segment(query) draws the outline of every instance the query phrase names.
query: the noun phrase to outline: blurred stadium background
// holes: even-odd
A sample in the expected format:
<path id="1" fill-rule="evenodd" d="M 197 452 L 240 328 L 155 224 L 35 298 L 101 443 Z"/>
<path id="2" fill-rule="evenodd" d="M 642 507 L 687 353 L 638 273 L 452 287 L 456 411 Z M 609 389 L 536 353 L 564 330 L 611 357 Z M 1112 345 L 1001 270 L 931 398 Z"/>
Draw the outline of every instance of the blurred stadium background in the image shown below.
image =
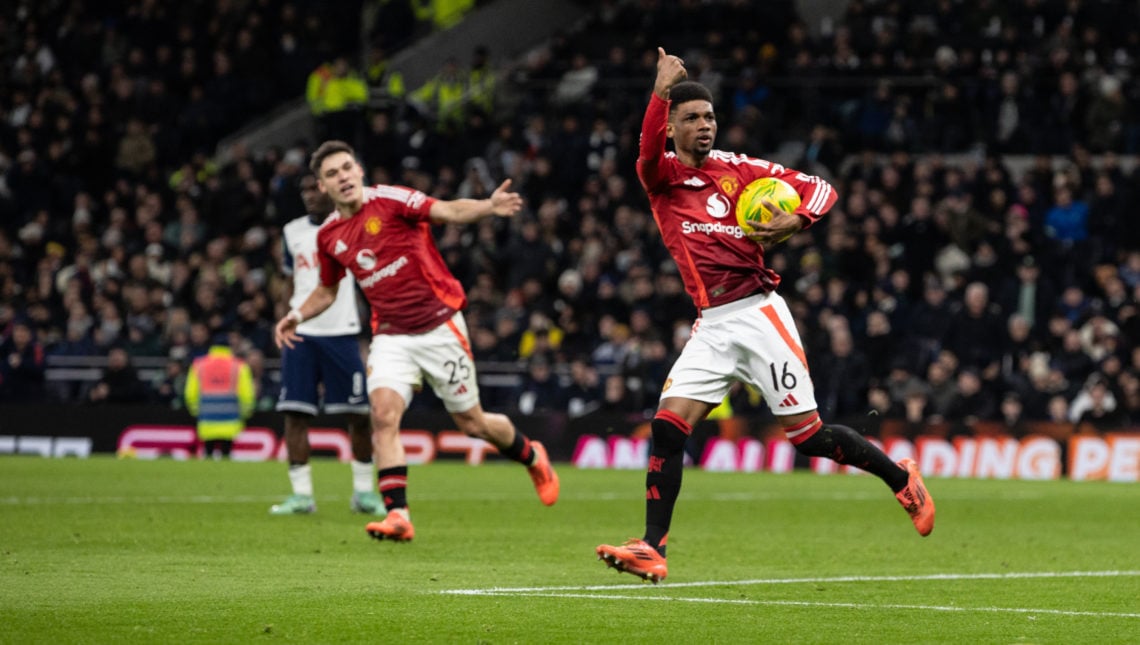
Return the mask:
<path id="1" fill-rule="evenodd" d="M 189 362 L 222 335 L 253 364 L 259 383 L 259 426 L 278 428 L 272 323 L 286 311 L 279 227 L 302 212 L 297 183 L 310 151 L 327 136 L 352 141 L 374 182 L 406 184 L 443 198 L 482 196 L 508 176 L 528 201 L 521 217 L 437 230 L 439 247 L 469 294 L 468 316 L 486 407 L 510 412 L 523 424 L 564 432 L 560 457 L 570 458 L 578 430 L 635 435 L 691 325 L 694 311 L 660 242 L 634 171 L 638 131 L 659 45 L 684 57 L 692 77 L 709 86 L 718 101 L 719 148 L 747 153 L 823 175 L 836 185 L 841 199 L 823 223 L 768 252 L 807 344 L 822 413 L 887 438 L 1049 435 L 1064 449 L 1071 435 L 1116 437 L 1140 424 L 1140 169 L 1139 4 L 1096 0 L 776 0 L 763 2 L 675 0 L 381 0 L 327 3 L 299 0 L 128 1 L 92 3 L 45 0 L 6 3 L 0 15 L 0 451 L 61 455 L 64 436 L 110 451 L 129 424 L 189 424 L 179 396 Z M 755 393 L 741 388 L 717 412 L 716 434 L 764 436 L 770 417 Z M 440 428 L 429 392 L 413 403 L 414 427 Z"/>

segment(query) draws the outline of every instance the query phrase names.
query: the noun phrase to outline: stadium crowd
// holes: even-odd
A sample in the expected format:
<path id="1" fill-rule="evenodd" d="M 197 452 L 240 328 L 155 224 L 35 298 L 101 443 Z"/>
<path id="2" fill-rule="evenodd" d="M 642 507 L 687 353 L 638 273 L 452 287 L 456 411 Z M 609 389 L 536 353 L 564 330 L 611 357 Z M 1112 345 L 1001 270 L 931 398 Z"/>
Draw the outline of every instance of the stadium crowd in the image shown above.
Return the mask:
<path id="1" fill-rule="evenodd" d="M 808 344 L 821 411 L 833 418 L 878 412 L 910 422 L 996 420 L 1015 430 L 1027 420 L 1087 421 L 1103 429 L 1140 422 L 1140 175 L 1131 155 L 1140 154 L 1140 18 L 1136 4 L 1072 0 L 933 0 L 922 2 L 852 0 L 838 22 L 798 16 L 792 2 L 606 1 L 592 3 L 592 23 L 500 68 L 489 93 L 484 52 L 452 82 L 481 83 L 479 95 L 441 119 L 423 91 L 368 112 L 351 136 L 374 182 L 406 184 L 438 197 L 481 197 L 509 176 L 529 204 L 523 216 L 436 231 L 443 256 L 469 292 L 467 318 L 477 360 L 517 362 L 525 384 L 488 407 L 579 412 L 598 408 L 635 414 L 653 406 L 672 359 L 687 337 L 695 312 L 661 243 L 634 171 L 639 128 L 659 42 L 684 56 L 693 77 L 712 89 L 720 114 L 719 148 L 780 161 L 833 180 L 841 199 L 822 224 L 766 251 Z M 310 72 L 340 55 L 336 29 L 356 21 L 362 4 L 269 0 L 172 3 L 154 0 L 127 4 L 112 21 L 110 9 L 57 1 L 0 10 L 0 401 L 176 401 L 184 369 L 220 335 L 227 336 L 263 376 L 265 356 L 275 356 L 270 325 L 285 312 L 287 279 L 280 271 L 280 225 L 302 214 L 297 185 L 315 141 L 256 151 L 239 148 L 225 165 L 210 158 L 218 139 L 284 99 L 303 95 Z M 109 356 L 105 378 L 88 386 L 44 381 L 46 356 Z M 163 378 L 144 384 L 130 363 L 137 355 L 169 358 Z M 739 411 L 756 411 L 756 394 L 741 390 L 730 402 Z M 263 407 L 272 407 L 274 382 L 260 378 Z M 361 66 L 375 94 L 387 89 Z"/>

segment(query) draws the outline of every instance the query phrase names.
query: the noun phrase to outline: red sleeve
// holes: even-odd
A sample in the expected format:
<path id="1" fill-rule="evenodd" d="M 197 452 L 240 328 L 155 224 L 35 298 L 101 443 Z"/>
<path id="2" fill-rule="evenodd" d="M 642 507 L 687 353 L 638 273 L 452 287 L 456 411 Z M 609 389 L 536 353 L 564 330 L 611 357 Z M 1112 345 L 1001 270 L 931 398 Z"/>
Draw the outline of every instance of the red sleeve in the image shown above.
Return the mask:
<path id="1" fill-rule="evenodd" d="M 666 173 L 662 167 L 665 151 L 665 133 L 670 103 L 653 93 L 646 110 L 641 131 L 637 166 L 638 176 L 648 192 L 652 193 L 667 180 Z"/>
<path id="2" fill-rule="evenodd" d="M 828 212 L 840 196 L 828 182 L 813 174 L 807 174 L 794 170 L 789 170 L 787 177 L 780 178 L 789 183 L 799 194 L 800 202 L 796 214 L 807 219 L 804 229 L 823 219 L 823 214 Z"/>
<path id="3" fill-rule="evenodd" d="M 404 215 L 406 218 L 414 220 L 430 220 L 430 213 L 431 207 L 437 200 L 418 190 L 409 187 L 399 186 L 396 189 L 407 191 L 407 195 L 404 201 L 405 210 Z"/>
<path id="4" fill-rule="evenodd" d="M 338 262 L 328 251 L 326 229 L 322 228 L 317 235 L 317 253 L 320 270 L 320 278 L 321 284 L 327 287 L 331 287 L 338 284 L 345 274 L 345 267 Z"/>
<path id="5" fill-rule="evenodd" d="M 744 159 L 739 167 L 748 170 L 753 176 L 748 181 L 762 177 L 776 177 L 790 184 L 801 197 L 801 203 L 795 212 L 806 220 L 804 228 L 808 228 L 820 219 L 837 202 L 837 193 L 828 182 L 817 176 L 809 175 L 773 162 L 737 155 L 733 159 Z"/>
<path id="6" fill-rule="evenodd" d="M 801 197 L 801 203 L 795 212 L 807 220 L 804 226 L 806 228 L 819 221 L 825 213 L 829 211 L 837 200 L 838 196 L 831 184 L 817 176 L 807 174 L 791 169 L 786 169 L 780 177 L 794 188 Z"/>

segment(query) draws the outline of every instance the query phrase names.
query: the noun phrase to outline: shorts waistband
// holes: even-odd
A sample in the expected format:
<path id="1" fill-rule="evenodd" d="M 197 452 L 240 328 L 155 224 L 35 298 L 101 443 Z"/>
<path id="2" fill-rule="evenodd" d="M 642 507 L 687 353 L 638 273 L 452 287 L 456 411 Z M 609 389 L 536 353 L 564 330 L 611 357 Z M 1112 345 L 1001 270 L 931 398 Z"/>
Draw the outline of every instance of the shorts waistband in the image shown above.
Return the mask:
<path id="1" fill-rule="evenodd" d="M 761 306 L 769 299 L 769 292 L 762 292 L 748 296 L 720 305 L 703 309 L 700 313 L 700 317 L 707 319 L 720 317 L 729 314 L 748 308 Z"/>

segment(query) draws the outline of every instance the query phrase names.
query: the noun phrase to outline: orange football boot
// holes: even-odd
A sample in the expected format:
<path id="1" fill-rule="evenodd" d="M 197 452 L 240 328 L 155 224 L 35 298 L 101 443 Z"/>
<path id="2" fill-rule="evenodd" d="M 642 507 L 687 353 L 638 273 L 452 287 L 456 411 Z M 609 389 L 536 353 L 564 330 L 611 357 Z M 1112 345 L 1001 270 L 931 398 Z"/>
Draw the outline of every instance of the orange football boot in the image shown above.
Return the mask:
<path id="1" fill-rule="evenodd" d="M 556 502 L 559 497 L 560 487 L 559 479 L 551 464 L 544 446 L 539 441 L 531 441 L 530 445 L 535 454 L 534 464 L 527 468 L 539 498 L 544 505 L 551 506 Z"/>
<path id="2" fill-rule="evenodd" d="M 408 518 L 398 509 L 390 510 L 383 521 L 367 523 L 366 530 L 371 537 L 378 540 L 390 539 L 396 541 L 411 541 L 415 534 L 414 527 Z"/>
<path id="3" fill-rule="evenodd" d="M 905 469 L 909 475 L 907 486 L 895 494 L 897 499 L 910 516 L 915 527 L 921 536 L 928 536 L 933 530 L 935 515 L 935 505 L 924 484 L 922 476 L 916 463 L 913 459 L 907 458 L 898 462 L 899 466 Z"/>
<path id="4" fill-rule="evenodd" d="M 667 568 L 666 559 L 657 550 L 641 539 L 631 538 L 620 546 L 600 545 L 595 549 L 597 558 L 605 561 L 608 566 L 613 568 L 620 572 L 626 572 L 638 576 L 655 584 L 666 578 L 667 574 Z"/>

